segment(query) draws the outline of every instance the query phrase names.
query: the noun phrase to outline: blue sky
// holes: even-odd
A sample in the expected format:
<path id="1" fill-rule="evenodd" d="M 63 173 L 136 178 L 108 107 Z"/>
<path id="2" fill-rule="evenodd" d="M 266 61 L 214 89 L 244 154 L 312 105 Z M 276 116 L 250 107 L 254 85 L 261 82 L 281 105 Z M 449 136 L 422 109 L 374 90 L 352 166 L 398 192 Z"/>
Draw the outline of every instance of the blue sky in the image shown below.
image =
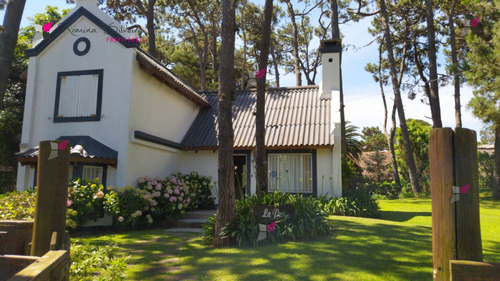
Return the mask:
<path id="1" fill-rule="evenodd" d="M 343 24 L 340 28 L 343 35 L 343 45 L 355 45 L 342 53 L 342 65 L 344 88 L 344 96 L 346 107 L 346 119 L 351 121 L 355 125 L 361 128 L 367 126 L 383 126 L 383 106 L 378 84 L 374 82 L 370 74 L 363 69 L 368 62 L 376 62 L 379 58 L 376 44 L 364 47 L 374 39 L 367 31 L 371 21 L 367 19 L 356 23 Z M 440 95 L 443 126 L 455 128 L 454 105 L 453 88 L 449 85 L 440 88 Z M 72 8 L 74 4 L 66 4 L 66 0 L 53 0 L 49 1 L 27 0 L 23 16 L 22 26 L 30 25 L 27 18 L 43 11 L 46 5 L 56 6 L 61 9 Z M 472 89 L 465 85 L 462 89 L 462 110 L 463 126 L 477 131 L 479 138 L 479 131 L 483 126 L 482 122 L 473 116 L 471 112 L 465 106 L 472 97 Z M 431 123 L 429 106 L 421 103 L 418 97 L 414 100 L 410 100 L 405 97 L 403 101 L 407 118 L 421 119 Z M 295 79 L 293 73 L 282 77 L 281 86 L 294 86 Z M 392 103 L 393 89 L 389 86 L 385 90 L 389 103 Z M 0 22 L 3 22 L 4 11 L 0 11 Z M 317 83 L 321 82 L 321 71 L 317 77 Z M 254 1 L 262 5 L 261 1 Z M 311 44 L 317 46 L 318 42 Z"/>

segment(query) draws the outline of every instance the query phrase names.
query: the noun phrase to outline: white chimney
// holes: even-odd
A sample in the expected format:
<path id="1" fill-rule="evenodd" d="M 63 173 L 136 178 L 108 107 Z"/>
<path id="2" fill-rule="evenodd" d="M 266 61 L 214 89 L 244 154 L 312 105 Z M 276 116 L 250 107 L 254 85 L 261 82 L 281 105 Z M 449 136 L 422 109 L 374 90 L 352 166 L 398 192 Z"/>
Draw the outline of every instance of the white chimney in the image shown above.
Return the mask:
<path id="1" fill-rule="evenodd" d="M 341 39 L 336 39 L 332 40 L 325 40 L 320 42 L 320 46 L 319 50 L 321 54 L 322 64 L 322 80 L 319 91 L 320 99 L 332 99 L 332 97 L 339 97 L 340 91 L 340 76 L 341 54 L 342 48 Z"/>
<path id="2" fill-rule="evenodd" d="M 82 6 L 86 8 L 90 8 L 97 7 L 97 0 L 76 0 L 76 8 Z"/>

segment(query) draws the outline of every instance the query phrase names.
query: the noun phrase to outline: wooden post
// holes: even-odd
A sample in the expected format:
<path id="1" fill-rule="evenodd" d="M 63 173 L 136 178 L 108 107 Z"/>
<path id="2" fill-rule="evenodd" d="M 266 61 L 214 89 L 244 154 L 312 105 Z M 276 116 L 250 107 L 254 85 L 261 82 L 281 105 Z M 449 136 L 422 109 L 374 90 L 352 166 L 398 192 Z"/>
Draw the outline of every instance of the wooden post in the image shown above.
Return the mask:
<path id="1" fill-rule="evenodd" d="M 39 147 L 37 185 L 37 193 L 35 215 L 35 222 L 33 228 L 33 234 L 31 252 L 31 256 L 42 256 L 49 251 L 52 233 L 57 232 L 57 239 L 56 248 L 60 249 L 65 230 L 68 192 L 69 157 L 70 147 L 69 142 L 55 141 L 41 141 Z"/>
<path id="2" fill-rule="evenodd" d="M 456 223 L 457 259 L 462 260 L 483 261 L 480 225 L 479 202 L 478 171 L 477 141 L 475 131 L 460 128 L 456 128 L 454 140 L 455 160 L 455 185 L 459 187 L 469 184 L 471 184 L 466 194 L 460 194 L 460 199 L 456 203 Z"/>
<path id="3" fill-rule="evenodd" d="M 449 204 L 453 194 L 452 187 L 454 182 L 453 163 L 453 131 L 449 128 L 435 128 L 431 130 L 429 145 L 429 158 L 431 183 L 432 205 L 432 238 L 433 260 L 433 276 L 434 280 L 448 281 L 450 277 L 449 260 L 456 259 L 455 238 L 455 208 L 454 204 Z"/>
<path id="4" fill-rule="evenodd" d="M 469 281 L 473 280 L 488 281 L 496 281 L 500 280 L 500 264 L 478 262 L 474 261 L 467 261 L 452 260 L 450 263 L 451 277 L 450 281 Z"/>

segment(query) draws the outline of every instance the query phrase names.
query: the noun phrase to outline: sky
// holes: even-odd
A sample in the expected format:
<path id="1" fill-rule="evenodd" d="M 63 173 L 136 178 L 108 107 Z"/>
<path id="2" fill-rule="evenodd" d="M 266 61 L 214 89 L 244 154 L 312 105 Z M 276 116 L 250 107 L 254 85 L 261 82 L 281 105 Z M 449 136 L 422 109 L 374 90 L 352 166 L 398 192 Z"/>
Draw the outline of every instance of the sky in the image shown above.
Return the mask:
<path id="1" fill-rule="evenodd" d="M 375 39 L 367 32 L 371 20 L 366 19 L 356 23 L 341 24 L 340 29 L 343 36 L 343 44 L 350 47 L 342 53 L 342 70 L 346 120 L 350 121 L 361 129 L 367 126 L 377 126 L 382 128 L 384 117 L 383 105 L 378 84 L 373 79 L 370 73 L 364 70 L 367 63 L 376 63 L 378 59 L 377 44 L 366 45 Z M 439 89 L 442 122 L 444 127 L 455 127 L 454 97 L 452 84 Z M 66 4 L 66 0 L 53 0 L 49 1 L 41 0 L 27 0 L 23 15 L 22 28 L 30 24 L 27 18 L 44 11 L 46 5 L 56 6 L 61 9 L 72 8 L 74 4 Z M 483 123 L 472 115 L 471 111 L 465 106 L 472 97 L 472 88 L 464 85 L 461 91 L 462 115 L 462 121 L 463 127 L 475 130 L 479 139 L 479 132 L 483 127 Z M 419 96 L 413 100 L 409 100 L 403 93 L 403 102 L 407 119 L 411 118 L 424 120 L 432 124 L 430 109 L 429 106 L 420 102 Z M 293 73 L 282 77 L 280 82 L 281 86 L 295 86 L 295 78 Z M 392 108 L 392 102 L 393 92 L 391 86 L 385 88 L 386 95 L 389 108 Z M 0 11 L 0 22 L 3 22 L 4 11 Z M 317 83 L 321 82 L 321 69 L 317 77 Z M 317 47 L 318 43 L 316 39 L 310 46 Z M 264 1 L 253 1 L 262 5 Z M 444 72 L 441 66 L 440 73 Z"/>

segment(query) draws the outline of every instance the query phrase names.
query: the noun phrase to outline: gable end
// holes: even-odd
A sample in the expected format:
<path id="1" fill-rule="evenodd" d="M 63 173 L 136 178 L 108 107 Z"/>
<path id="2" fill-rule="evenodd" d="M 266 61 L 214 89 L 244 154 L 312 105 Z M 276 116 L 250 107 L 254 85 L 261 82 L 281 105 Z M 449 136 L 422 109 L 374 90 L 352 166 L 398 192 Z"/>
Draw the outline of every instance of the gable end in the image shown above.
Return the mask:
<path id="1" fill-rule="evenodd" d="M 25 50 L 25 54 L 29 57 L 36 56 L 40 53 L 75 22 L 81 17 L 83 16 L 95 24 L 104 31 L 114 38 L 121 38 L 125 39 L 122 35 L 109 26 L 96 16 L 83 7 L 80 7 L 72 14 L 52 31 L 48 39 L 43 39 L 38 45 L 31 49 Z M 127 48 L 138 47 L 140 42 L 124 42 L 128 40 L 120 40 L 120 44 Z"/>

